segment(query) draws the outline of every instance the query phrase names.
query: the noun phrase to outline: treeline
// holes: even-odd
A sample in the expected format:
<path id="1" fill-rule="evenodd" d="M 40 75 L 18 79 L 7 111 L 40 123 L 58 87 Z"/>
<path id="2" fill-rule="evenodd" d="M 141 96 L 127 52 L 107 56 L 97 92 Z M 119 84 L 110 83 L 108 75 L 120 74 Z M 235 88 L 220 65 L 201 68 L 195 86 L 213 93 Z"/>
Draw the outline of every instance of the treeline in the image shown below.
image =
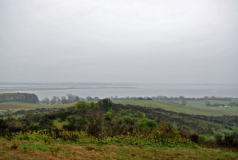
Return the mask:
<path id="1" fill-rule="evenodd" d="M 80 97 L 75 95 L 69 94 L 65 95 L 67 96 L 57 97 L 59 96 L 53 96 L 50 100 L 49 98 L 45 98 L 39 102 L 41 102 L 41 103 L 49 105 L 50 103 L 51 105 L 58 104 L 65 104 L 72 103 L 76 102 L 80 100 L 81 101 L 97 101 L 101 100 L 97 97 L 91 97 L 89 96 L 85 98 Z"/>
<path id="2" fill-rule="evenodd" d="M 230 102 L 230 106 L 232 107 L 233 106 L 238 106 L 238 103 L 232 102 Z"/>
<path id="3" fill-rule="evenodd" d="M 53 96 L 50 100 L 49 98 L 45 98 L 40 101 L 41 103 L 49 105 L 52 104 L 50 105 L 59 104 L 65 104 L 72 103 L 80 101 L 92 101 L 96 102 L 100 100 L 100 98 L 98 97 L 94 97 L 88 96 L 85 98 L 70 94 L 65 95 L 67 96 L 57 97 L 59 96 Z M 113 101 L 118 100 L 131 100 L 129 99 L 134 100 L 152 100 L 151 98 L 146 96 L 147 97 L 124 97 L 126 98 L 122 97 L 120 98 L 116 96 L 115 97 L 111 96 L 112 97 L 107 98 Z"/>
<path id="4" fill-rule="evenodd" d="M 178 101 L 181 101 L 181 104 L 185 106 L 187 103 L 186 101 L 192 100 L 195 101 L 203 101 L 216 100 L 227 101 L 231 101 L 231 98 L 225 97 L 217 97 L 211 96 L 213 97 L 194 98 L 187 98 L 183 96 L 175 97 L 157 96 L 153 96 L 135 97 L 128 97 L 130 96 L 124 97 L 112 96 L 107 98 L 113 101 L 124 100 L 157 100 L 169 102 L 178 104 Z M 85 98 L 77 96 L 77 95 L 68 94 L 65 96 L 60 97 L 56 96 L 53 96 L 50 100 L 49 98 L 45 98 L 39 102 L 50 105 L 59 104 L 64 104 L 73 103 L 79 101 L 98 101 L 101 99 L 98 97 L 94 97 L 88 96 Z M 238 106 L 238 104 L 233 102 L 231 102 L 230 106 Z M 211 106 L 212 105 L 207 104 L 207 106 Z"/>
<path id="5" fill-rule="evenodd" d="M 19 101 L 26 102 L 35 103 L 39 102 L 38 98 L 35 94 L 23 93 L 2 93 L 4 94 L 0 94 L 0 102 L 15 101 Z"/>
<path id="6" fill-rule="evenodd" d="M 160 96 L 154 97 L 154 96 L 150 98 L 153 100 L 158 100 L 171 102 L 172 101 L 178 101 L 182 99 L 189 100 L 201 101 L 210 100 L 214 100 L 227 101 L 231 101 L 231 98 L 227 97 L 216 97 L 212 96 L 210 97 L 206 96 L 201 98 L 187 98 L 182 96 L 176 97 L 172 97 Z"/>
<path id="7" fill-rule="evenodd" d="M 227 106 L 227 104 L 223 104 L 219 103 L 211 104 L 210 101 L 205 101 L 206 106 L 217 107 L 227 107 L 238 106 L 238 103 L 234 102 L 230 102 Z"/>
<path id="8" fill-rule="evenodd" d="M 111 96 L 111 97 L 108 98 L 115 101 L 116 100 L 131 100 L 129 99 L 134 100 L 157 100 L 169 102 L 177 101 L 184 100 L 182 99 L 189 101 L 189 100 L 198 101 L 214 100 L 227 101 L 231 101 L 231 98 L 227 97 L 213 97 L 215 96 L 210 97 L 204 96 L 206 97 L 198 98 L 188 98 L 183 96 L 175 97 L 159 96 L 152 96 L 136 97 L 128 97 L 130 96 L 124 97 L 120 97 L 114 96 L 116 97 Z"/>

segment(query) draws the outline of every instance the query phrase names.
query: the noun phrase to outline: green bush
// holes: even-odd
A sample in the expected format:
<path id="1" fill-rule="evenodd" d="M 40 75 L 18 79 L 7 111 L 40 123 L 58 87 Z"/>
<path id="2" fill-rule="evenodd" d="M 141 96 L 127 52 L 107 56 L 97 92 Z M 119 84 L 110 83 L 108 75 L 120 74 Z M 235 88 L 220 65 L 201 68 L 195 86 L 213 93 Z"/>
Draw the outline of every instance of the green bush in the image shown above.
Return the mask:
<path id="1" fill-rule="evenodd" d="M 131 124 L 132 123 L 134 119 L 130 116 L 124 116 L 120 119 L 120 123 L 129 124 Z"/>
<path id="2" fill-rule="evenodd" d="M 89 104 L 84 101 L 79 101 L 75 104 L 75 108 L 81 110 L 79 109 L 84 109 L 89 108 Z"/>
<path id="3" fill-rule="evenodd" d="M 137 124 L 139 127 L 143 127 L 156 128 L 157 127 L 157 123 L 153 120 L 145 118 L 140 119 L 137 123 Z"/>
<path id="4" fill-rule="evenodd" d="M 107 113 L 103 115 L 105 119 L 111 119 L 112 115 L 112 113 L 108 111 Z"/>

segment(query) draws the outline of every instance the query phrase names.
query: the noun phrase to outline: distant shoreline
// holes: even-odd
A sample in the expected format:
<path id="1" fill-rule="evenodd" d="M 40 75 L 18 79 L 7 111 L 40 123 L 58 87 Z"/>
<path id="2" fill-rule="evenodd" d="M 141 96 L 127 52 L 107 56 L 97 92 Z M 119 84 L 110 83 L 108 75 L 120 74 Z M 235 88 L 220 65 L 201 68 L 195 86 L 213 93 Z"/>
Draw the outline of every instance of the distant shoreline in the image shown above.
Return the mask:
<path id="1" fill-rule="evenodd" d="M 15 92 L 20 91 L 31 91 L 36 90 L 34 91 L 41 90 L 62 90 L 77 89 L 136 89 L 139 87 L 67 87 L 65 88 L 19 88 L 21 89 L 16 88 L 12 88 L 0 89 L 0 93 L 3 93 L 13 91 Z"/>

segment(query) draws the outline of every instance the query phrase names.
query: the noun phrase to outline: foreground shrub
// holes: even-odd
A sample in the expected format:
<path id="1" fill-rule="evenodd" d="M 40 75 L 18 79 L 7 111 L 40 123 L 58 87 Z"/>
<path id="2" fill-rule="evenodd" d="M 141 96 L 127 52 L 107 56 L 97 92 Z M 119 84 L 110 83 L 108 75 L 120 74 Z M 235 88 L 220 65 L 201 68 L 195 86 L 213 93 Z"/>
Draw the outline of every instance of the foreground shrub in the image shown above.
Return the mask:
<path id="1" fill-rule="evenodd" d="M 137 123 L 138 127 L 143 127 L 141 128 L 146 127 L 147 127 L 151 129 L 157 127 L 157 123 L 153 120 L 147 118 L 144 118 L 140 119 Z"/>

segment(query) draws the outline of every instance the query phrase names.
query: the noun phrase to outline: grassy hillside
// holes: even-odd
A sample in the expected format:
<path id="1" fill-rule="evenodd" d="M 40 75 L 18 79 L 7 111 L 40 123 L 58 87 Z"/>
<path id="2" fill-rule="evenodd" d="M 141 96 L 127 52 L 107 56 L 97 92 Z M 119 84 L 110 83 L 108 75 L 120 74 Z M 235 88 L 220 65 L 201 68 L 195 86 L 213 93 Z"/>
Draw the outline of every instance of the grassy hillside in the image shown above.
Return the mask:
<path id="1" fill-rule="evenodd" d="M 238 159 L 238 154 L 233 152 L 223 151 L 219 149 L 210 149 L 198 147 L 194 146 L 195 147 L 157 147 L 157 148 L 146 146 L 148 147 L 140 147 L 128 145 L 108 144 L 91 144 L 88 142 L 83 141 L 79 142 L 69 143 L 61 141 L 60 142 L 54 141 L 49 142 L 51 143 L 46 143 L 43 141 L 34 140 L 30 141 L 24 140 L 17 140 L 7 141 L 6 139 L 0 138 L 0 160 L 7 159 L 27 160 L 44 159 L 51 159 L 55 160 L 60 159 L 89 159 L 121 160 L 146 159 L 179 159 L 183 160 L 192 159 L 198 160 L 203 159 Z"/>
<path id="2" fill-rule="evenodd" d="M 45 105 L 37 103 L 38 104 L 34 103 L 20 102 L 14 101 L 10 101 L 12 102 L 4 102 L 0 103 L 0 110 L 16 109 L 29 109 L 44 108 L 63 108 L 68 107 L 74 105 L 74 103 L 67 104 L 63 104 L 49 105 Z"/>
<path id="3" fill-rule="evenodd" d="M 170 111 L 179 112 L 189 114 L 202 115 L 206 115 L 211 116 L 211 115 L 215 116 L 230 115 L 238 115 L 238 107 L 225 108 L 215 107 L 204 107 L 204 102 L 198 102 L 197 101 L 196 106 L 194 101 L 188 102 L 189 103 L 185 106 L 184 106 L 177 104 L 160 101 L 144 100 L 125 100 L 121 101 L 114 101 L 114 103 L 126 105 L 126 104 L 143 106 L 155 108 L 159 108 Z M 201 103 L 201 105 L 198 104 Z"/>
<path id="4" fill-rule="evenodd" d="M 28 112 L 21 116 L 17 115 L 13 116 L 9 114 L 4 118 L 0 120 L 0 160 L 3 159 L 113 159 L 117 160 L 128 159 L 238 159 L 238 140 L 237 135 L 233 127 L 237 127 L 237 116 L 232 116 L 214 117 L 190 115 L 163 110 L 158 108 L 154 109 L 130 105 L 126 106 L 117 104 L 113 105 L 110 100 L 105 99 L 95 103 L 88 103 L 81 101 L 77 103 L 75 107 L 71 107 L 64 109 L 38 109 Z M 180 105 L 154 101 L 147 101 L 143 103 L 158 103 L 164 107 L 181 107 Z M 212 137 L 219 134 L 219 138 L 207 139 L 206 135 Z M 231 136 L 223 135 L 227 129 L 231 132 Z M 172 128 L 174 123 L 179 129 Z"/>

